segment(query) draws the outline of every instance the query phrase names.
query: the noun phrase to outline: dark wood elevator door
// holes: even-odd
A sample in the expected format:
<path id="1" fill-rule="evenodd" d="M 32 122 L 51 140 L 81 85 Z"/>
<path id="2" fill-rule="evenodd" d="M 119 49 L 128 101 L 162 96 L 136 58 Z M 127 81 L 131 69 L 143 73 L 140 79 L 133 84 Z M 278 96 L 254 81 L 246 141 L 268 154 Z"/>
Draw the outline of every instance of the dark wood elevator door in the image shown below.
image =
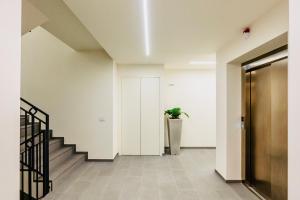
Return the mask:
<path id="1" fill-rule="evenodd" d="M 288 178 L 287 180 L 288 172 L 288 111 L 288 79 L 287 69 L 288 63 L 287 59 L 272 64 L 271 69 L 271 109 L 271 174 L 271 200 L 287 200 L 288 195 L 287 194 Z"/>
<path id="2" fill-rule="evenodd" d="M 251 125 L 252 155 L 252 161 L 253 185 L 258 191 L 266 196 L 271 196 L 271 187 L 270 174 L 271 164 L 270 160 L 271 146 L 271 84 L 271 76 L 270 69 L 271 68 L 267 67 L 251 72 Z"/>
<path id="3" fill-rule="evenodd" d="M 250 83 L 251 87 L 247 87 L 247 93 L 250 98 L 248 102 L 250 109 L 250 115 L 246 116 L 246 117 L 250 118 L 250 126 L 247 130 L 247 134 L 251 134 L 247 143 L 249 146 L 248 151 L 250 151 L 247 157 L 250 168 L 248 172 L 247 180 L 252 185 L 255 190 L 268 199 L 277 200 L 287 200 L 287 59 L 273 63 L 269 66 L 248 72 L 247 76 L 250 76 Z"/>

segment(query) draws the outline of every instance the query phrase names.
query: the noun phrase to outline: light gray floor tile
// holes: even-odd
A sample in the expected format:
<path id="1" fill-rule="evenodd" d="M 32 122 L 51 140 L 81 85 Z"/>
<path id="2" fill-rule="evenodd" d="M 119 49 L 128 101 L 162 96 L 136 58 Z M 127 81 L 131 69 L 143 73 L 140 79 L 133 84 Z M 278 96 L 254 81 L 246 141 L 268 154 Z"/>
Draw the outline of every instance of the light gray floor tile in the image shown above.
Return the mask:
<path id="1" fill-rule="evenodd" d="M 92 163 L 85 163 L 60 178 L 54 187 L 54 191 L 45 198 L 47 200 L 145 200 L 245 200 L 257 200 L 259 199 L 241 184 L 226 184 L 215 172 L 215 150 L 190 150 L 182 150 L 181 154 L 176 156 L 167 155 L 162 157 L 158 156 L 120 156 L 114 162 Z"/>
<path id="2" fill-rule="evenodd" d="M 159 193 L 158 189 L 150 189 L 144 188 L 139 192 L 139 196 L 138 199 L 141 200 L 159 200 Z"/>
<path id="3" fill-rule="evenodd" d="M 166 185 L 164 186 L 160 186 L 159 189 L 159 196 L 160 200 L 165 200 L 176 199 L 178 197 L 179 193 L 177 188 L 176 185 Z"/>

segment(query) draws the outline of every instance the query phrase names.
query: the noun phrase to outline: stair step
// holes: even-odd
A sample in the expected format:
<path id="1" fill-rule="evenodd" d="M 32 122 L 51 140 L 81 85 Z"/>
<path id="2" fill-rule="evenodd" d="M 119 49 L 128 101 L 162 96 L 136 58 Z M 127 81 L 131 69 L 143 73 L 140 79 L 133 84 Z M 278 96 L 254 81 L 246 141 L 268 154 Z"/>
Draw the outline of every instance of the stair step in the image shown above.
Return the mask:
<path id="1" fill-rule="evenodd" d="M 77 154 L 72 156 L 62 164 L 51 172 L 50 173 L 50 180 L 56 181 L 55 180 L 57 179 L 62 175 L 65 173 L 69 172 L 68 171 L 73 169 L 79 165 L 84 162 L 85 158 L 85 155 L 81 154 Z"/>
<path id="2" fill-rule="evenodd" d="M 51 153 L 57 150 L 62 147 L 63 141 L 62 139 L 50 139 L 49 144 L 49 153 Z"/>
<path id="3" fill-rule="evenodd" d="M 38 134 L 40 130 L 39 123 L 34 123 L 34 126 L 32 124 L 28 124 L 27 127 L 27 137 L 32 135 L 32 128 L 34 127 L 34 134 Z M 25 137 L 26 130 L 26 126 L 24 125 L 22 126 L 20 126 L 20 137 Z"/>
<path id="4" fill-rule="evenodd" d="M 25 115 L 20 115 L 20 126 L 24 126 L 26 121 L 26 119 Z M 28 115 L 27 117 L 27 124 L 29 124 Z"/>
<path id="5" fill-rule="evenodd" d="M 72 147 L 63 147 L 51 153 L 50 154 L 49 158 L 50 168 L 50 173 L 54 169 L 60 166 L 61 165 L 72 156 L 74 152 L 74 148 Z"/>

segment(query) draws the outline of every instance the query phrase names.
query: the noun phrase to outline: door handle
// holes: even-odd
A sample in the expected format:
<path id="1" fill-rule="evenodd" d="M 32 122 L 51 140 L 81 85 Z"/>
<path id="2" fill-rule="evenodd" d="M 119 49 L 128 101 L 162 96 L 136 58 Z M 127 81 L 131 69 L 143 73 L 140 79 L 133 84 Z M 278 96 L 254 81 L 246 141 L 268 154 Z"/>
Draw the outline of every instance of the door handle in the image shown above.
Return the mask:
<path id="1" fill-rule="evenodd" d="M 243 115 L 241 118 L 241 129 L 245 129 L 245 117 Z"/>

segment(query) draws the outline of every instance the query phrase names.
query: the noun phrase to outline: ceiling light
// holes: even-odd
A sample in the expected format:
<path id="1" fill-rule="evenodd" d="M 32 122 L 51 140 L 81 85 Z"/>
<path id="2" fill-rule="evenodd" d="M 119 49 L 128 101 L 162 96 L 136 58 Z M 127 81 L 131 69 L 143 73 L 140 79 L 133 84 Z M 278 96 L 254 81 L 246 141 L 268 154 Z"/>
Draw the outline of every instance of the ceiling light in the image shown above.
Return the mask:
<path id="1" fill-rule="evenodd" d="M 144 28 L 144 32 L 145 48 L 145 52 L 148 57 L 150 54 L 150 49 L 149 32 L 149 26 L 148 9 L 148 0 L 143 0 L 143 12 Z"/>
<path id="2" fill-rule="evenodd" d="M 193 65 L 215 65 L 216 63 L 216 61 L 191 61 L 190 64 Z"/>

